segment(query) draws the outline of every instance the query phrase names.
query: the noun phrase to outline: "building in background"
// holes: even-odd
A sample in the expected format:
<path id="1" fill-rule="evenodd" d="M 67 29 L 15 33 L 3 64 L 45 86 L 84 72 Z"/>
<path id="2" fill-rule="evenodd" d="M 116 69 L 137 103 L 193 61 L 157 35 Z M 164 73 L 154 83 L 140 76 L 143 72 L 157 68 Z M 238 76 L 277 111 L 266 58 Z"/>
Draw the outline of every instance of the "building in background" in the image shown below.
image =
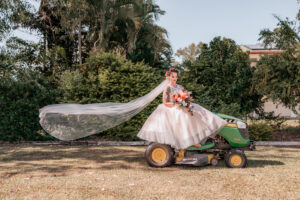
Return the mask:
<path id="1" fill-rule="evenodd" d="M 245 52 L 249 51 L 249 58 L 251 63 L 249 64 L 253 67 L 255 67 L 257 63 L 261 57 L 262 56 L 268 54 L 277 54 L 282 52 L 283 51 L 276 48 L 273 46 L 269 48 L 265 48 L 263 44 L 256 44 L 254 45 L 240 45 L 241 50 Z"/>
<path id="2" fill-rule="evenodd" d="M 255 67 L 260 58 L 265 55 L 273 54 L 277 54 L 282 52 L 282 50 L 277 49 L 273 46 L 269 48 L 265 48 L 263 44 L 257 44 L 253 45 L 240 45 L 241 50 L 245 52 L 249 52 L 250 66 Z M 264 105 L 263 107 L 265 112 L 270 112 L 274 111 L 274 115 L 278 115 L 291 119 L 296 119 L 296 118 L 300 119 L 300 115 L 293 112 L 291 109 L 287 108 L 281 104 L 277 105 L 275 104 L 271 101 L 267 101 Z M 300 104 L 296 109 L 299 114 L 300 112 Z"/>

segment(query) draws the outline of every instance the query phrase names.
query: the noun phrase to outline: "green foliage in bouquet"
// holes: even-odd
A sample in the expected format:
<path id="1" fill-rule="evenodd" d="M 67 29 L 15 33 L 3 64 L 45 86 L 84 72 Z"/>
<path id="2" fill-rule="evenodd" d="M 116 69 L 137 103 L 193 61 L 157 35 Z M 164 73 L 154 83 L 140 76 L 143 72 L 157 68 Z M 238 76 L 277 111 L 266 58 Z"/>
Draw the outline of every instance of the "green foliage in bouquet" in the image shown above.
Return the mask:
<path id="1" fill-rule="evenodd" d="M 0 140 L 10 141 L 33 140 L 46 140 L 53 139 L 53 137 L 45 136 L 39 123 L 39 109 L 44 106 L 55 102 L 55 96 L 54 92 L 50 87 L 46 80 L 37 73 L 27 69 L 19 69 L 16 73 L 1 77 L 0 86 L 0 135 Z"/>
<path id="2" fill-rule="evenodd" d="M 100 54 L 91 54 L 86 63 L 80 68 L 73 71 L 67 71 L 62 74 L 59 87 L 61 91 L 62 96 L 60 100 L 61 103 L 79 103 L 83 104 L 108 102 L 125 103 L 142 96 L 146 94 L 156 87 L 163 79 L 162 72 L 147 65 L 142 62 L 135 64 L 123 57 L 112 53 L 104 53 Z M 124 123 L 118 126 L 91 137 L 100 137 L 118 140 L 137 140 L 136 134 L 151 113 L 161 101 L 160 97 L 159 97 L 142 111 L 131 119 Z"/>
<path id="3" fill-rule="evenodd" d="M 251 112 L 261 104 L 260 100 L 262 96 L 258 95 L 253 89 L 252 82 L 253 68 L 250 67 L 248 54 L 243 52 L 236 44 L 233 40 L 225 38 L 216 37 L 209 44 L 203 44 L 200 54 L 195 61 L 191 60 L 186 60 L 182 65 L 183 70 L 179 80 L 188 90 L 193 92 L 192 96 L 193 96 L 196 102 L 212 111 L 232 115 L 238 117 L 242 117 Z"/>

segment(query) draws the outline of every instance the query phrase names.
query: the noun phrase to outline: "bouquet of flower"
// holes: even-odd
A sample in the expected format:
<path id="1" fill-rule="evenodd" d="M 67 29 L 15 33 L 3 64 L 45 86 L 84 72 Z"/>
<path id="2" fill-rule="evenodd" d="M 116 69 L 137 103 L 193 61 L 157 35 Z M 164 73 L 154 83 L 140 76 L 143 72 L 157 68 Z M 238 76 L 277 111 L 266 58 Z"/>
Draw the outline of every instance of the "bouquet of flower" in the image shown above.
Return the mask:
<path id="1" fill-rule="evenodd" d="M 182 93 L 181 94 L 177 93 L 173 95 L 173 97 L 175 101 L 174 100 L 174 105 L 176 104 L 180 105 L 180 107 L 186 108 L 191 114 L 192 116 L 193 114 L 191 102 L 193 100 L 191 96 L 189 95 L 192 93 L 185 90 L 182 90 Z"/>

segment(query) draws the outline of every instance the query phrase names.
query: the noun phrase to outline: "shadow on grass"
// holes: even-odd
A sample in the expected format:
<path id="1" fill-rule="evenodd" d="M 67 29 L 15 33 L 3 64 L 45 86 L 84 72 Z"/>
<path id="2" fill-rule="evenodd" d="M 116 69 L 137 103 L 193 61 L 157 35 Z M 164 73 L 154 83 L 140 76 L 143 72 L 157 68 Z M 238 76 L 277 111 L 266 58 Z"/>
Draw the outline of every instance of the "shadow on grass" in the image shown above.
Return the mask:
<path id="1" fill-rule="evenodd" d="M 24 174 L 37 171 L 49 173 L 65 173 L 71 170 L 76 170 L 80 171 L 85 170 L 93 170 L 98 169 L 105 170 L 138 168 L 148 168 L 148 167 L 144 158 L 144 148 L 128 148 L 112 147 L 72 146 L 68 147 L 54 146 L 48 146 L 46 147 L 29 147 L 17 148 L 11 147 L 7 148 L 3 147 L 0 148 L 0 177 L 10 177 L 19 174 Z"/>
<path id="2" fill-rule="evenodd" d="M 248 162 L 248 164 L 247 168 L 254 168 L 261 167 L 276 165 L 284 165 L 286 164 L 280 161 L 272 160 L 255 160 L 249 159 Z"/>
<path id="3" fill-rule="evenodd" d="M 276 154 L 278 155 L 268 154 L 270 155 L 260 155 L 250 156 L 247 158 L 253 158 L 251 157 L 256 158 L 272 158 L 276 159 L 274 158 L 285 159 L 291 159 L 289 158 L 294 159 L 299 157 L 297 155 L 293 156 L 285 154 L 280 155 Z"/>
<path id="4" fill-rule="evenodd" d="M 57 160 L 70 159 L 81 159 L 90 160 L 101 163 L 107 161 L 116 161 L 120 160 L 129 162 L 136 161 L 135 157 L 140 156 L 143 152 L 136 150 L 132 149 L 128 150 L 124 149 L 120 149 L 117 147 L 100 147 L 99 149 L 95 149 L 95 147 L 43 147 L 39 149 L 32 148 L 32 150 L 18 151 L 6 152 L 0 151 L 0 157 L 2 153 L 2 157 L 1 162 L 27 161 Z"/>
<path id="5" fill-rule="evenodd" d="M 76 173 L 88 170 L 102 170 L 125 169 L 132 169 L 152 171 L 159 171 L 164 172 L 182 170 L 197 170 L 206 169 L 209 167 L 220 169 L 227 168 L 223 160 L 215 167 L 211 166 L 198 167 L 187 165 L 175 165 L 165 168 L 157 168 L 149 167 L 144 157 L 145 147 L 121 147 L 109 146 L 105 147 L 85 146 L 47 146 L 39 147 L 33 146 L 25 147 L 27 146 L 15 148 L 13 147 L 0 147 L 0 177 L 9 177 L 21 174 L 30 174 L 38 171 L 51 174 L 57 174 L 61 176 L 72 171 Z M 262 167 L 272 165 L 284 165 L 283 162 L 272 160 L 255 160 L 260 157 L 260 155 L 256 155 L 248 160 L 248 168 Z M 273 156 L 265 155 L 263 157 L 271 157 Z"/>
<path id="6" fill-rule="evenodd" d="M 271 160 L 255 160 L 250 159 L 248 162 L 247 168 L 258 168 L 267 166 L 278 165 L 285 165 L 285 163 L 279 161 Z M 176 165 L 171 167 L 175 167 L 179 169 L 190 170 L 198 170 L 210 168 L 217 169 L 221 169 L 228 168 L 226 165 L 224 160 L 219 160 L 218 164 L 215 166 L 208 165 L 206 166 L 202 166 L 198 167 L 190 165 Z"/>

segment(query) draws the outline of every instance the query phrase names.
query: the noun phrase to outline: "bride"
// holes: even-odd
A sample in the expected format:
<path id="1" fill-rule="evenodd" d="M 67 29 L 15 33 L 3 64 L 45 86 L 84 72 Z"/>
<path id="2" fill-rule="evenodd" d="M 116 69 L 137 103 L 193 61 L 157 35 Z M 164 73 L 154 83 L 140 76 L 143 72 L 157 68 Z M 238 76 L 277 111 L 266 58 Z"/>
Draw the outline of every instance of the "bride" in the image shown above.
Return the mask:
<path id="1" fill-rule="evenodd" d="M 137 136 L 142 139 L 148 141 L 171 145 L 171 147 L 178 149 L 184 149 L 190 146 L 200 147 L 200 144 L 206 140 L 208 136 L 211 136 L 224 126 L 227 122 L 213 113 L 199 105 L 191 102 L 193 115 L 185 108 L 182 107 L 175 103 L 174 95 L 183 94 L 184 90 L 183 86 L 177 84 L 178 74 L 178 70 L 174 68 L 170 68 L 167 72 L 166 75 L 169 82 L 164 89 L 162 102 L 148 118 L 139 132 Z"/>

